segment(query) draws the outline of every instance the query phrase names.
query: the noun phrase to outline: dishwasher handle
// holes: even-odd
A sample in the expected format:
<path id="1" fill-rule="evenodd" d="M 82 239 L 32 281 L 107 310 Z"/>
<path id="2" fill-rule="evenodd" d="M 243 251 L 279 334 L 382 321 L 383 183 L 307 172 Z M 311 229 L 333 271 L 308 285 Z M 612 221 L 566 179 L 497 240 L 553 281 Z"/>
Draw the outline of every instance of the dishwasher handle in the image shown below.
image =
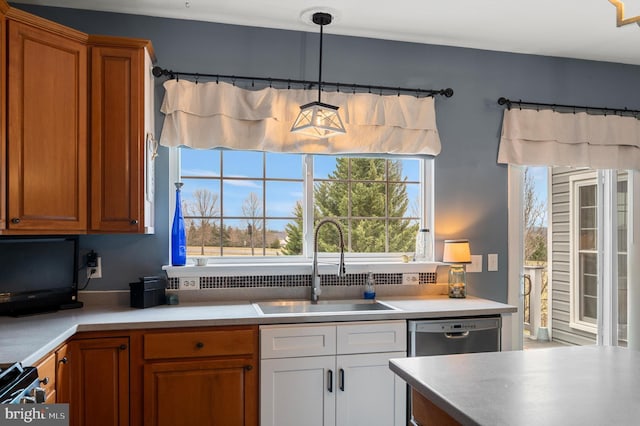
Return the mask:
<path id="1" fill-rule="evenodd" d="M 462 332 L 443 332 L 444 336 L 448 339 L 464 339 L 469 337 L 470 332 L 469 331 L 466 331 Z"/>

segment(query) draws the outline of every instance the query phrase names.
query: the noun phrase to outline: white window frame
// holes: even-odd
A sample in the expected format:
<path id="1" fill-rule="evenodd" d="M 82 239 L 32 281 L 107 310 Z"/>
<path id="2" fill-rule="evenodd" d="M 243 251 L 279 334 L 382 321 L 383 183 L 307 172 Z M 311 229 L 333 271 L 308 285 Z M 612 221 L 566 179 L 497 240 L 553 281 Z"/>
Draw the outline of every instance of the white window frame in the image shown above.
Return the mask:
<path id="1" fill-rule="evenodd" d="M 581 320 L 580 317 L 580 305 L 581 301 L 580 296 L 579 263 L 578 259 L 579 255 L 579 239 L 577 233 L 577 227 L 579 223 L 580 213 L 578 206 L 579 188 L 585 186 L 598 185 L 598 177 L 596 172 L 587 172 L 576 175 L 572 175 L 569 179 L 569 186 L 570 201 L 569 199 L 570 228 L 569 232 L 570 256 L 569 260 L 570 266 L 570 327 L 584 331 L 596 334 L 598 329 L 598 324 L 599 318 L 593 323 Z M 602 191 L 597 191 L 596 208 L 600 205 L 599 198 L 601 195 Z M 601 211 L 597 210 L 598 214 L 596 224 L 598 226 L 601 219 Z M 601 268 L 600 261 L 598 261 L 598 275 L 601 275 Z M 596 253 L 600 250 L 597 242 L 596 249 Z M 598 232 L 598 242 L 600 238 L 600 232 Z M 601 294 L 598 287 L 598 296 L 602 295 Z M 602 297 L 598 297 L 598 302 L 601 298 Z"/>
<path id="2" fill-rule="evenodd" d="M 170 277 L 190 276 L 197 272 L 202 272 L 208 275 L 237 275 L 248 276 L 274 273 L 301 274 L 309 273 L 313 257 L 311 217 L 313 198 L 308 195 L 313 193 L 312 167 L 310 167 L 312 157 L 308 156 L 302 171 L 306 176 L 303 203 L 305 216 L 303 234 L 305 238 L 303 256 L 235 256 L 211 257 L 207 266 L 194 267 L 192 260 L 188 259 L 188 268 L 167 265 L 163 267 Z M 349 273 L 384 272 L 436 272 L 437 267 L 442 262 L 415 262 L 403 263 L 402 254 L 394 253 L 344 253 Z M 421 209 L 423 213 L 420 226 L 434 230 L 434 198 L 435 175 L 433 158 L 420 158 L 420 177 L 423 182 L 430 182 L 431 184 L 422 185 Z M 180 174 L 180 148 L 169 148 L 169 202 L 167 207 L 169 211 L 169 230 L 173 219 L 175 196 L 175 187 L 173 183 L 178 181 Z M 319 256 L 323 262 L 337 261 L 338 255 L 322 253 Z M 334 273 L 335 265 L 319 264 L 320 273 Z M 432 245 L 435 233 L 431 232 Z M 170 247 L 170 237 L 167 242 Z"/>

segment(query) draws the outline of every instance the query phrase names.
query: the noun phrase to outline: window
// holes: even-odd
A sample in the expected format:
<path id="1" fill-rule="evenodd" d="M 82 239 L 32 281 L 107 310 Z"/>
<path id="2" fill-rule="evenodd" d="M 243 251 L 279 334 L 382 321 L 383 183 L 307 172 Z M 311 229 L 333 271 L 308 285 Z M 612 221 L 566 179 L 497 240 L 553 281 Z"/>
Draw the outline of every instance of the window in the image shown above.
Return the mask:
<path id="1" fill-rule="evenodd" d="M 273 257 L 278 256 L 309 256 L 311 251 L 311 224 L 328 217 L 336 218 L 342 225 L 345 235 L 345 251 L 351 254 L 413 253 L 415 236 L 420 224 L 429 224 L 426 208 L 431 209 L 429 200 L 432 159 L 400 157 L 366 157 L 323 156 L 223 150 L 196 150 L 180 147 L 178 165 L 180 178 L 184 184 L 182 191 L 183 212 L 187 234 L 188 255 Z M 338 249 L 337 230 L 333 227 L 325 227 L 320 230 L 318 241 L 319 251 L 335 253 Z"/>
<path id="2" fill-rule="evenodd" d="M 571 178 L 572 246 L 571 256 L 573 264 L 572 277 L 574 295 L 572 299 L 572 326 L 586 331 L 597 332 L 598 308 L 598 258 L 601 253 L 597 252 L 599 235 L 598 221 L 601 210 L 598 206 L 597 173 L 577 174 Z M 628 177 L 627 172 L 618 172 L 615 184 L 615 204 L 612 209 L 616 216 L 617 228 L 617 246 L 615 250 L 617 262 L 617 305 L 618 339 L 621 344 L 627 340 L 627 270 L 628 224 L 629 210 Z"/>

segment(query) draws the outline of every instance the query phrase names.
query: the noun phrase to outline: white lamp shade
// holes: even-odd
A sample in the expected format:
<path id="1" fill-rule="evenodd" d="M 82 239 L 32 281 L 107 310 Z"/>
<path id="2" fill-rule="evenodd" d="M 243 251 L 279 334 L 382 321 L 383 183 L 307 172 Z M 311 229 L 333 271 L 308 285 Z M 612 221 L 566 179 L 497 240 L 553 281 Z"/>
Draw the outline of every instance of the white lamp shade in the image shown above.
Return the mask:
<path id="1" fill-rule="evenodd" d="M 291 129 L 291 133 L 299 133 L 318 138 L 326 138 L 347 133 L 338 112 L 338 107 L 320 102 L 313 102 L 300 107 L 300 112 Z"/>
<path id="2" fill-rule="evenodd" d="M 450 263 L 471 263 L 471 257 L 470 248 L 468 240 L 464 239 L 458 240 L 445 240 L 444 245 L 443 262 Z"/>

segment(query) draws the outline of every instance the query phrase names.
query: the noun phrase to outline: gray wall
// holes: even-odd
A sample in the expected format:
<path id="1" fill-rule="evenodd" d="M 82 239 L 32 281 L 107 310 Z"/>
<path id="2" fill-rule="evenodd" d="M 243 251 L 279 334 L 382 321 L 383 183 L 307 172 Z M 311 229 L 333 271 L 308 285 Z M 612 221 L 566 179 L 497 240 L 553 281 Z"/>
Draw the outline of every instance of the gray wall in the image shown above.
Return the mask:
<path id="1" fill-rule="evenodd" d="M 640 108 L 637 94 L 640 88 L 639 67 L 626 65 L 575 60 L 349 37 L 326 35 L 323 76 L 327 81 L 427 88 L 453 87 L 455 94 L 451 99 L 436 99 L 437 118 L 443 148 L 436 161 L 436 258 L 442 255 L 442 239 L 469 237 L 473 253 L 484 255 L 486 272 L 486 253 L 498 253 L 500 271 L 469 274 L 469 293 L 505 302 L 507 298 L 507 167 L 496 163 L 502 112 L 496 101 L 500 96 L 541 102 L 635 108 Z M 160 66 L 171 69 L 196 72 L 315 79 L 317 75 L 317 33 L 306 33 L 127 15 L 16 5 L 23 9 L 86 32 L 146 38 L 153 42 Z M 88 236 L 81 239 L 83 249 L 93 248 L 103 256 L 104 278 L 95 284 L 95 289 L 127 288 L 126 284 L 141 275 L 159 273 L 159 266 L 168 262 L 168 153 L 162 148 L 157 165 L 157 233 L 153 236 Z M 158 85 L 156 105 L 160 105 L 163 90 Z M 157 132 L 161 129 L 162 115 L 157 111 Z"/>

